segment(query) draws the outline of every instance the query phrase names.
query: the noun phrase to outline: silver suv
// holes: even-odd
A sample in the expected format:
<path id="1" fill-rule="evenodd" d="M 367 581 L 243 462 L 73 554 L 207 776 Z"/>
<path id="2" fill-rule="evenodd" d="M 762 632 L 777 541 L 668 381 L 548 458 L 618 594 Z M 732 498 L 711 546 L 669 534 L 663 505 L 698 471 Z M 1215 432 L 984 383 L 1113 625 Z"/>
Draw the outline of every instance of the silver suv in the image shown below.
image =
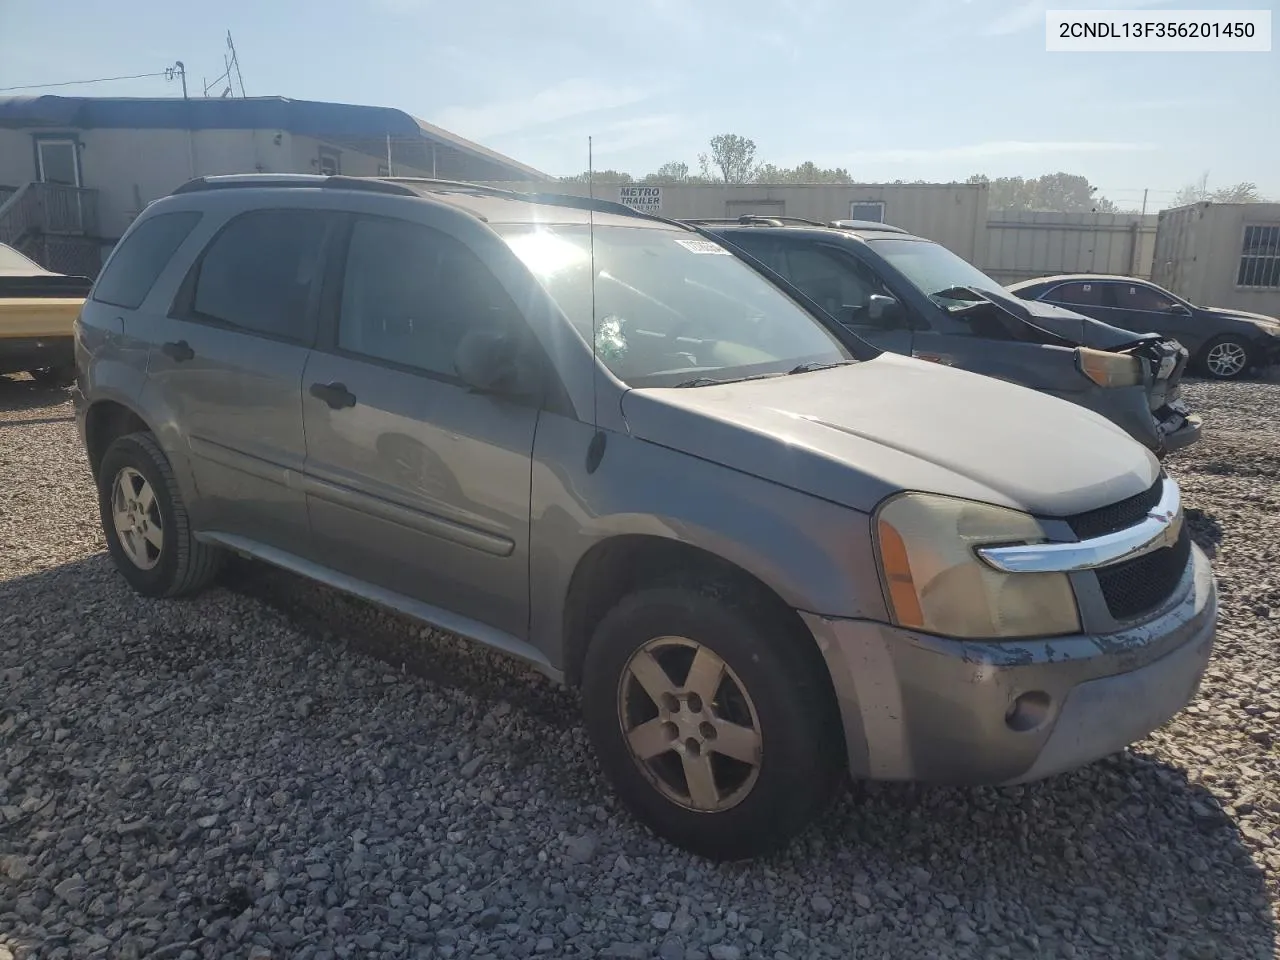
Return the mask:
<path id="1" fill-rule="evenodd" d="M 784 843 L 813 817 L 844 776 L 999 784 L 1037 779 L 1119 750 L 1165 721 L 1192 697 L 1212 648 L 1217 597 L 1208 561 L 1190 542 L 1176 488 L 1150 453 L 1105 419 L 1070 403 L 977 375 L 875 350 L 796 293 L 773 283 L 699 230 L 598 201 L 522 194 L 436 181 L 254 176 L 198 179 L 145 209 L 114 251 L 77 322 L 78 412 L 110 552 L 126 580 L 148 597 L 186 596 L 211 583 L 227 550 L 273 563 L 515 655 L 581 689 L 586 725 L 606 775 L 637 817 L 675 843 L 716 858 L 748 857 Z"/>

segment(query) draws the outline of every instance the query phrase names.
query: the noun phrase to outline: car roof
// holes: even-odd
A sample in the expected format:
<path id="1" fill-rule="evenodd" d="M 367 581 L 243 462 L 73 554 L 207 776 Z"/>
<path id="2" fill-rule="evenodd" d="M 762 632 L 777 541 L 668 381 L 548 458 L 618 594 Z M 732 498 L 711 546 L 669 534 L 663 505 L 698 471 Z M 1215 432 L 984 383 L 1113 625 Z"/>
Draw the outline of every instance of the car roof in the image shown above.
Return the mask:
<path id="1" fill-rule="evenodd" d="M 185 195 L 235 189 L 286 189 L 313 188 L 386 194 L 420 198 L 449 205 L 462 210 L 489 224 L 586 224 L 593 221 L 596 226 L 648 227 L 670 230 L 693 230 L 689 226 L 641 212 L 614 201 L 563 194 L 520 192 L 481 184 L 432 179 L 302 174 L 238 174 L 195 178 L 179 187 L 170 195 Z"/>
<path id="2" fill-rule="evenodd" d="M 1060 284 L 1066 282 L 1082 282 L 1101 281 L 1144 284 L 1151 286 L 1157 286 L 1150 281 L 1142 278 L 1120 275 L 1090 274 L 1062 274 L 1025 280 L 1008 285 L 1006 289 L 1015 290 L 1029 288 L 1035 286 Z"/>

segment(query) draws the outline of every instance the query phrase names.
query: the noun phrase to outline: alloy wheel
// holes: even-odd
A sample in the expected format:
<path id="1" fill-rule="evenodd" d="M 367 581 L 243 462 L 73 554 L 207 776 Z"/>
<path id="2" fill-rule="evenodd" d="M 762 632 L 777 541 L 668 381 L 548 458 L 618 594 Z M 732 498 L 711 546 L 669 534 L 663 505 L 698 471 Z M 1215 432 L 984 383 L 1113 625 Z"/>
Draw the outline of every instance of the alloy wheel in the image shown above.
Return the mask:
<path id="1" fill-rule="evenodd" d="M 670 801 L 697 812 L 722 812 L 737 805 L 748 796 L 758 779 L 762 748 L 759 719 L 745 685 L 719 655 L 694 640 L 666 635 L 650 640 L 632 655 L 621 676 L 617 700 L 619 719 L 631 758 L 650 781 Z"/>
<path id="2" fill-rule="evenodd" d="M 133 467 L 124 467 L 117 474 L 113 483 L 111 503 L 113 524 L 123 551 L 134 565 L 143 570 L 153 569 L 159 562 L 163 545 L 163 521 L 154 491 L 145 477 Z"/>
<path id="3" fill-rule="evenodd" d="M 1247 362 L 1247 355 L 1245 349 L 1240 345 L 1232 341 L 1225 341 L 1212 346 L 1206 355 L 1205 363 L 1210 372 L 1221 378 L 1230 378 L 1238 375 L 1244 368 Z"/>

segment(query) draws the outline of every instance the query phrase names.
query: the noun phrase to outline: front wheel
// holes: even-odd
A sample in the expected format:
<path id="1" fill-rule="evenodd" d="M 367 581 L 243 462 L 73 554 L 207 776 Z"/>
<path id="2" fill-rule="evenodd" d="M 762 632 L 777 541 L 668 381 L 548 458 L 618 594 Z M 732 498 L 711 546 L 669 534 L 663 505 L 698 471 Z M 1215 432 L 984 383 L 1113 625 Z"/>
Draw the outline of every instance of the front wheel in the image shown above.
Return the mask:
<path id="1" fill-rule="evenodd" d="M 1251 365 L 1251 351 L 1248 343 L 1234 335 L 1224 335 L 1211 341 L 1204 350 L 1202 357 L 1202 366 L 1209 377 L 1220 380 L 1232 380 L 1243 376 Z"/>
<path id="2" fill-rule="evenodd" d="M 586 725 L 605 774 L 629 809 L 657 834 L 693 852 L 716 859 L 737 859 L 759 855 L 780 847 L 802 830 L 825 805 L 844 770 L 840 721 L 824 665 L 810 636 L 750 591 L 722 584 L 676 583 L 639 590 L 623 599 L 597 626 L 583 669 L 583 700 Z"/>

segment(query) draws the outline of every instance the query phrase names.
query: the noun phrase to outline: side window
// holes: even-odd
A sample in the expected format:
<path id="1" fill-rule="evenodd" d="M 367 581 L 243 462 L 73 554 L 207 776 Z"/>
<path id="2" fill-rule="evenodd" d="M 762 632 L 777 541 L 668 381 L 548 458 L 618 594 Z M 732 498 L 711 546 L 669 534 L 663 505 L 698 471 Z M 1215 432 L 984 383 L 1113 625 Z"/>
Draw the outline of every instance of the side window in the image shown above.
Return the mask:
<path id="1" fill-rule="evenodd" d="M 752 234 L 748 228 L 724 234 L 724 238 L 728 243 L 740 248 L 775 271 L 785 275 L 785 266 L 781 263 L 777 251 L 777 240 L 771 236 L 760 234 Z"/>
<path id="2" fill-rule="evenodd" d="M 455 353 L 464 333 L 475 328 L 506 329 L 519 317 L 515 307 L 484 263 L 459 241 L 429 227 L 404 221 L 368 218 L 357 221 L 352 231 L 343 280 L 337 340 L 340 349 L 453 377 Z"/>
<path id="3" fill-rule="evenodd" d="M 1175 301 L 1161 292 L 1146 285 L 1115 283 L 1112 290 L 1115 306 L 1123 309 L 1158 312 L 1167 311 L 1175 305 Z"/>
<path id="4" fill-rule="evenodd" d="M 327 228 L 333 219 L 328 213 L 312 210 L 263 210 L 242 214 L 231 221 L 214 239 L 196 265 L 189 314 L 192 319 L 218 323 L 275 338 L 307 344 L 314 342 L 316 322 L 311 298 L 321 278 Z"/>
<path id="5" fill-rule="evenodd" d="M 868 267 L 850 255 L 825 247 L 808 244 L 786 246 L 785 253 L 787 268 L 785 273 L 792 282 L 833 316 L 842 321 L 863 325 L 870 324 L 867 309 L 871 295 L 885 292 L 884 288 Z"/>
<path id="6" fill-rule="evenodd" d="M 196 210 L 155 215 L 140 224 L 125 238 L 93 288 L 92 299 L 101 302 L 129 309 L 137 309 L 146 298 L 156 280 L 176 251 L 202 217 Z"/>
<path id="7" fill-rule="evenodd" d="M 1102 284 L 1085 282 L 1074 282 L 1061 285 L 1050 290 L 1043 298 L 1048 302 L 1061 304 L 1089 306 L 1100 306 L 1104 305 Z"/>

